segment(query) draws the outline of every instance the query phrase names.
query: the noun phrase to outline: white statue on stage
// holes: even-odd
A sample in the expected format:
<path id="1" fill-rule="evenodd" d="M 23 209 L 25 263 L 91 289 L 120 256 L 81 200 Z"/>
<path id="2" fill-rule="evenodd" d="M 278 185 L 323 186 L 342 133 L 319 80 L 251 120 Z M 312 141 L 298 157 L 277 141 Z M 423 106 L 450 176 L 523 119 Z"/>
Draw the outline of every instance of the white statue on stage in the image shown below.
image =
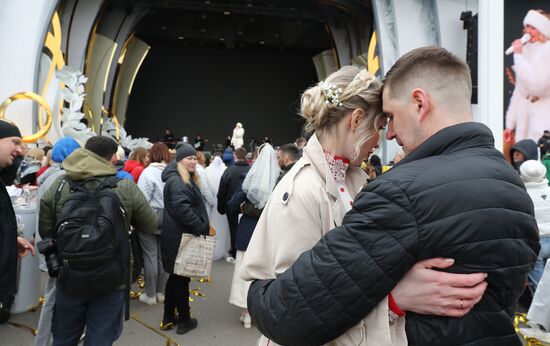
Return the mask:
<path id="1" fill-rule="evenodd" d="M 240 122 L 238 122 L 235 127 L 233 131 L 233 135 L 231 140 L 231 144 L 233 145 L 235 149 L 242 147 L 244 143 L 244 134 L 245 130 Z"/>

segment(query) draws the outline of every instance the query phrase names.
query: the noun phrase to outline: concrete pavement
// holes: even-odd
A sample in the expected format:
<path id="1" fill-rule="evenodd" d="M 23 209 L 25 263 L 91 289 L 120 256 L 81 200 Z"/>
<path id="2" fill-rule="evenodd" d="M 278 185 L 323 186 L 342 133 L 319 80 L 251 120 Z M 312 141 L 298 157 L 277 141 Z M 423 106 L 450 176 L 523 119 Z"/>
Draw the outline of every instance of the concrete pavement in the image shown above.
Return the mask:
<path id="1" fill-rule="evenodd" d="M 136 300 L 131 300 L 131 319 L 125 322 L 122 337 L 114 344 L 118 346 L 151 345 L 167 345 L 168 338 L 182 346 L 207 346 L 211 345 L 224 346 L 256 345 L 260 334 L 254 326 L 250 329 L 245 329 L 239 320 L 241 309 L 228 303 L 229 293 L 234 266 L 223 261 L 218 261 L 213 264 L 212 273 L 212 282 L 208 283 L 192 281 L 190 285 L 190 291 L 196 290 L 199 295 L 190 295 L 194 301 L 190 303 L 192 316 L 198 319 L 198 328 L 182 336 L 176 334 L 175 329 L 167 331 L 162 331 L 158 328 L 162 317 L 163 307 L 161 303 L 150 307 Z M 25 346 L 34 344 L 34 336 L 29 330 L 4 323 L 0 328 L 0 346 Z M 37 327 L 40 309 L 36 311 L 15 315 L 9 320 L 33 328 Z M 143 291 L 134 285 L 133 289 Z"/>

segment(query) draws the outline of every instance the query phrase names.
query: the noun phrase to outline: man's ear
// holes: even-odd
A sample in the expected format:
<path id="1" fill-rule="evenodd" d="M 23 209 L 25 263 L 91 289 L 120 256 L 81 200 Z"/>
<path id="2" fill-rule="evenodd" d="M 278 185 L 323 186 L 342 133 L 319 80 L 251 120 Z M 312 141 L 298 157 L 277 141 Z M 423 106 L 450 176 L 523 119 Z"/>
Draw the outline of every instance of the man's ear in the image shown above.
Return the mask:
<path id="1" fill-rule="evenodd" d="M 111 159 L 111 163 L 115 163 L 117 161 L 117 157 L 116 153 L 112 155 Z"/>
<path id="2" fill-rule="evenodd" d="M 351 124 L 350 125 L 351 129 L 355 131 L 357 128 L 361 120 L 365 115 L 365 111 L 361 108 L 357 108 L 352 112 L 350 120 Z"/>
<path id="3" fill-rule="evenodd" d="M 420 88 L 417 88 L 412 91 L 412 99 L 414 103 L 415 109 L 418 113 L 420 122 L 424 121 L 427 117 L 431 110 L 432 106 L 430 98 L 428 94 L 425 90 Z"/>

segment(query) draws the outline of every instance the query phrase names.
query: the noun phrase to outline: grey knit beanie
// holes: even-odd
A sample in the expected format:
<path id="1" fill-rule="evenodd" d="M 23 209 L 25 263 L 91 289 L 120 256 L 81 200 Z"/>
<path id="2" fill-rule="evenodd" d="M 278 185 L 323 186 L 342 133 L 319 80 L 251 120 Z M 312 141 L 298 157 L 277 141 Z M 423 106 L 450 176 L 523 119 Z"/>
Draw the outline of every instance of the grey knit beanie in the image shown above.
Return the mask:
<path id="1" fill-rule="evenodd" d="M 193 155 L 196 155 L 196 151 L 194 147 L 188 143 L 181 143 L 177 145 L 175 159 L 177 163 L 186 157 Z"/>
<path id="2" fill-rule="evenodd" d="M 21 134 L 17 126 L 16 126 L 9 122 L 2 119 L 0 119 L 0 139 L 10 137 L 21 137 Z"/>

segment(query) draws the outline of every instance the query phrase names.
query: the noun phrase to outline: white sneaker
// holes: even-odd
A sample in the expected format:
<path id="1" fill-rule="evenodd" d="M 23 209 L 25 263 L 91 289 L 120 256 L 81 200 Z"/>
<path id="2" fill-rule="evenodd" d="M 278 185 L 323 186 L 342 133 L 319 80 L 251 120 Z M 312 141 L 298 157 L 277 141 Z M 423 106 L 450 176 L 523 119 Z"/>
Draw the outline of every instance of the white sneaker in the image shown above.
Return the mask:
<path id="1" fill-rule="evenodd" d="M 227 258 L 225 259 L 227 263 L 233 264 L 236 260 L 234 257 L 231 256 L 227 256 L 229 257 L 225 257 Z"/>
<path id="2" fill-rule="evenodd" d="M 249 313 L 245 313 L 243 317 L 242 318 L 242 322 L 244 326 L 244 328 L 248 329 L 251 328 L 251 317 Z"/>
<path id="3" fill-rule="evenodd" d="M 158 303 L 164 303 L 165 299 L 165 297 L 163 293 L 159 292 L 156 293 L 156 298 Z"/>
<path id="4" fill-rule="evenodd" d="M 155 297 L 149 297 L 147 294 L 143 293 L 139 296 L 139 300 L 143 303 L 147 304 L 148 305 L 155 305 L 157 302 L 157 298 Z"/>
<path id="5" fill-rule="evenodd" d="M 533 328 L 520 328 L 520 333 L 524 336 L 528 338 L 532 338 L 536 339 L 541 342 L 550 343 L 550 332 L 546 332 L 539 328 L 535 327 Z"/>

